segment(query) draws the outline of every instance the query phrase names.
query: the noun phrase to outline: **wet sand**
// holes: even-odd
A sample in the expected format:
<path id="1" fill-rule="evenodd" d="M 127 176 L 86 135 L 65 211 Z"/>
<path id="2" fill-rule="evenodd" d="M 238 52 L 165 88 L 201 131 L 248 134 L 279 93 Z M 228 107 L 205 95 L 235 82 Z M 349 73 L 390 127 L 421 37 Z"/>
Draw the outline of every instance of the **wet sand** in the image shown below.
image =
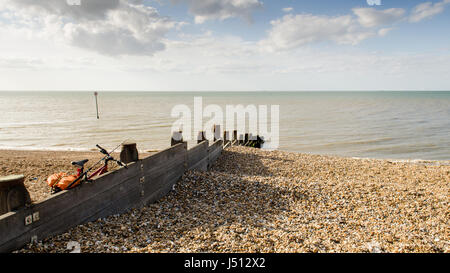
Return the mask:
<path id="1" fill-rule="evenodd" d="M 158 202 L 141 209 L 78 226 L 65 233 L 26 247 L 18 252 L 68 252 L 67 243 L 73 240 L 80 243 L 82 252 L 450 252 L 450 209 L 450 166 L 425 163 L 396 162 L 385 160 L 359 159 L 291 153 L 278 151 L 271 152 L 242 147 L 233 147 L 226 150 L 209 172 L 189 171 L 169 194 Z M 96 153 L 24 152 L 3 152 L 0 158 L 2 175 L 15 173 L 19 170 L 27 176 L 27 185 L 33 197 L 39 199 L 43 190 L 42 181 L 49 173 L 73 169 L 70 160 L 96 157 Z"/>

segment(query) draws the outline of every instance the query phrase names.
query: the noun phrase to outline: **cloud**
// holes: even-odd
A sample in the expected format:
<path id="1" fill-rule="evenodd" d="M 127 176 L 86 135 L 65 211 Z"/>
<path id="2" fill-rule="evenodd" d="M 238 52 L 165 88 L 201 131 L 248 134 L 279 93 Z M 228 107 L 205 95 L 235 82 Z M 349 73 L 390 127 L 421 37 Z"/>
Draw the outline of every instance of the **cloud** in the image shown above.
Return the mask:
<path id="1" fill-rule="evenodd" d="M 294 15 L 290 14 L 271 22 L 272 26 L 267 39 L 262 42 L 266 47 L 273 49 L 292 49 L 306 44 L 327 41 L 332 41 L 341 44 L 356 44 L 369 37 L 376 35 L 373 31 L 361 28 L 356 20 L 351 15 L 333 17 L 327 16 L 319 16 L 308 14 L 302 14 Z"/>
<path id="2" fill-rule="evenodd" d="M 0 69 L 11 70 L 36 70 L 40 68 L 44 62 L 40 59 L 38 58 L 34 58 L 12 57 L 0 57 Z"/>
<path id="3" fill-rule="evenodd" d="M 382 37 L 387 35 L 392 29 L 393 28 L 383 28 L 378 31 L 378 35 Z"/>
<path id="4" fill-rule="evenodd" d="M 172 2 L 178 3 L 182 2 L 186 2 L 189 7 L 189 12 L 195 16 L 195 22 L 199 24 L 203 23 L 208 20 L 223 20 L 234 17 L 240 17 L 251 21 L 251 16 L 252 12 L 263 7 L 262 1 L 256 0 L 172 0 Z"/>
<path id="5" fill-rule="evenodd" d="M 3 8 L 6 7 L 13 7 L 23 9 L 31 13 L 36 14 L 41 13 L 58 15 L 79 20 L 81 19 L 92 20 L 105 18 L 108 11 L 119 8 L 121 0 L 110 0 L 106 1 L 102 0 L 96 0 L 82 1 L 80 5 L 69 5 L 66 0 L 47 0 L 43 1 L 29 0 L 4 0 Z"/>
<path id="6" fill-rule="evenodd" d="M 400 8 L 394 8 L 383 10 L 378 10 L 374 8 L 353 8 L 353 14 L 337 16 L 302 14 L 288 14 L 279 19 L 271 21 L 272 26 L 268 33 L 268 37 L 261 42 L 262 46 L 271 51 L 293 49 L 307 44 L 325 42 L 333 42 L 339 44 L 346 44 L 355 45 L 371 37 L 387 35 L 392 28 L 385 27 L 405 19 L 405 10 Z"/>
<path id="7" fill-rule="evenodd" d="M 411 22 L 418 22 L 428 18 L 430 18 L 437 14 L 442 13 L 446 5 L 450 3 L 450 0 L 444 0 L 444 1 L 436 3 L 428 2 L 422 3 L 416 6 L 411 13 L 409 20 Z"/>
<path id="8" fill-rule="evenodd" d="M 283 8 L 282 11 L 286 13 L 288 13 L 294 10 L 293 9 L 292 7 L 285 7 L 287 8 Z"/>
<path id="9" fill-rule="evenodd" d="M 66 0 L 51 0 L 45 1 L 23 0 L 13 0 L 0 7 L 0 11 L 5 11 L 13 16 L 13 21 L 19 28 L 24 26 L 28 28 L 39 29 L 41 34 L 50 37 L 67 42 L 71 45 L 108 55 L 151 55 L 165 48 L 164 40 L 165 34 L 179 24 L 166 17 L 162 16 L 152 7 L 143 5 L 143 1 L 135 0 L 113 0 L 109 1 L 99 0 L 82 1 L 80 6 L 72 6 L 67 4 Z"/>
<path id="10" fill-rule="evenodd" d="M 354 14 L 358 17 L 358 20 L 361 25 L 365 27 L 375 27 L 385 25 L 389 25 L 399 21 L 404 18 L 405 10 L 400 8 L 394 8 L 383 10 L 378 10 L 374 8 L 354 8 L 353 10 Z"/>

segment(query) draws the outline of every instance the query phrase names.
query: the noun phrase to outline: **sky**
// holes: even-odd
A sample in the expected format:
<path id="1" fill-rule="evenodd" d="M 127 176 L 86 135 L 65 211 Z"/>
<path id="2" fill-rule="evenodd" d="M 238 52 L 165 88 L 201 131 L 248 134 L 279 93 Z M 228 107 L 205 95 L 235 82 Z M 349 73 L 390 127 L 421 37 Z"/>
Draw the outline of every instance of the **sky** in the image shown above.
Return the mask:
<path id="1" fill-rule="evenodd" d="M 165 91 L 303 91 L 328 90 L 450 90 L 450 0 L 427 1 L 419 0 L 322 0 L 62 0 L 0 0 L 0 90 L 6 90 Z"/>

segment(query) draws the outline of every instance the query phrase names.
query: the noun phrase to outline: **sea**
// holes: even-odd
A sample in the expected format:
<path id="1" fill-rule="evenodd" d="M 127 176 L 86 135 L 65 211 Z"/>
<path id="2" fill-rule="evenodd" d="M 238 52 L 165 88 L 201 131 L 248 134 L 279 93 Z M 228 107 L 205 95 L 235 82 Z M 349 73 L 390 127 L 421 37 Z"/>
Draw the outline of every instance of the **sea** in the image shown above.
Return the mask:
<path id="1" fill-rule="evenodd" d="M 5 91 L 0 93 L 0 149 L 41 150 L 62 150 L 81 151 L 94 150 L 97 143 L 110 150 L 125 142 L 136 142 L 139 151 L 158 151 L 169 147 L 171 135 L 175 122 L 181 117 L 173 115 L 174 109 L 192 109 L 191 121 L 194 119 L 194 101 L 200 99 L 202 103 L 202 111 L 212 105 L 226 113 L 227 106 L 254 106 L 258 109 L 267 109 L 267 130 L 271 130 L 273 124 L 278 126 L 279 145 L 270 148 L 286 151 L 303 153 L 333 155 L 348 157 L 411 160 L 450 160 L 450 92 L 441 91 L 413 92 L 408 91 L 314 92 L 130 92 L 106 92 L 98 91 L 97 102 L 94 92 L 81 92 Z M 278 106 L 278 116 L 272 120 L 272 106 Z M 211 118 L 204 115 L 202 123 L 206 124 Z M 187 142 L 189 146 L 195 145 L 195 137 Z M 192 136 L 196 137 L 197 133 L 191 127 Z M 224 117 L 224 124 L 228 117 Z"/>

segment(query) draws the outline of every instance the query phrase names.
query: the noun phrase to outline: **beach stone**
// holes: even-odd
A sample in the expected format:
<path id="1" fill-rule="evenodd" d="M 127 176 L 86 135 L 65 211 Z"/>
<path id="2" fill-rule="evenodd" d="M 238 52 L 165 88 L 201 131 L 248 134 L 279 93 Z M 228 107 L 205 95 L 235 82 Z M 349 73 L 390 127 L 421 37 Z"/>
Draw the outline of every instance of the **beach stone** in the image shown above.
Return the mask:
<path id="1" fill-rule="evenodd" d="M 24 184 L 24 175 L 9 175 L 11 176 L 0 177 L 0 215 L 23 207 L 27 204 L 31 203 L 30 195 L 26 188 Z"/>

